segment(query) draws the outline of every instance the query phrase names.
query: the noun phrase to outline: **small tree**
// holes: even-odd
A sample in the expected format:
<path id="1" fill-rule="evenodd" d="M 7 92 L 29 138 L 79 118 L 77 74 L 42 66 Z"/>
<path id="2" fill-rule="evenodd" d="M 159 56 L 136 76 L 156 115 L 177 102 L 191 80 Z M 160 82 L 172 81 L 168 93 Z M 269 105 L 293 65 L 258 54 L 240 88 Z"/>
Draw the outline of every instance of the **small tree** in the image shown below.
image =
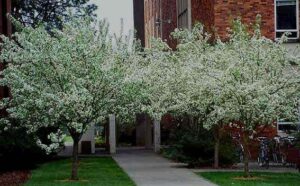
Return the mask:
<path id="1" fill-rule="evenodd" d="M 258 17 L 256 24 L 254 25 L 253 32 L 249 33 L 248 29 L 239 19 L 234 22 L 232 31 L 229 42 L 223 42 L 219 41 L 215 46 L 216 54 L 212 61 L 213 66 L 208 66 L 208 73 L 212 68 L 216 75 L 210 75 L 216 86 L 220 87 L 224 98 L 223 103 L 226 103 L 226 116 L 231 122 L 242 122 L 242 132 L 241 141 L 244 147 L 244 165 L 245 176 L 249 178 L 249 141 L 249 137 L 255 134 L 257 127 L 261 125 L 271 125 L 279 118 L 297 119 L 297 102 L 298 98 L 297 94 L 299 90 L 299 70 L 298 61 L 292 58 L 286 49 L 282 46 L 283 38 L 278 42 L 275 42 L 262 36 L 259 27 L 260 18 Z M 223 105 L 220 101 L 216 106 Z"/>
<path id="2" fill-rule="evenodd" d="M 177 87 L 175 83 L 182 80 L 176 77 L 176 71 L 179 75 L 178 69 L 179 65 L 175 59 L 173 53 L 166 43 L 165 43 L 159 39 L 152 39 L 152 48 L 146 49 L 142 53 L 144 57 L 136 60 L 134 66 L 136 66 L 138 70 L 135 70 L 130 77 L 130 81 L 134 82 L 140 86 L 139 88 L 141 109 L 140 112 L 143 113 L 148 113 L 151 117 L 155 119 L 160 120 L 162 116 L 172 110 L 175 106 L 173 100 L 175 99 L 178 86 Z"/>
<path id="3" fill-rule="evenodd" d="M 297 97 L 299 80 L 298 61 L 290 56 L 282 44 L 284 38 L 277 42 L 273 41 L 262 36 L 259 28 L 259 16 L 251 34 L 240 20 L 234 21 L 232 32 L 227 42 L 218 41 L 212 43 L 208 34 L 204 32 L 202 26 L 196 26 L 192 31 L 184 30 L 178 31 L 173 34 L 179 42 L 178 50 L 174 52 L 168 51 L 165 43 L 159 42 L 156 48 L 151 49 L 152 53 L 147 55 L 149 63 L 145 81 L 146 88 L 145 95 L 150 101 L 147 108 L 152 112 L 163 114 L 167 112 L 184 113 L 197 117 L 203 126 L 215 129 L 215 166 L 218 167 L 218 149 L 220 138 L 220 128 L 227 124 L 238 122 L 242 122 L 242 142 L 244 149 L 245 175 L 249 177 L 249 156 L 248 151 L 249 139 L 256 131 L 257 126 L 264 125 L 272 125 L 278 118 L 286 118 L 293 119 L 297 118 Z"/>
<path id="4" fill-rule="evenodd" d="M 20 27 L 20 32 L 15 33 L 12 40 L 2 35 L 3 42 L 1 45 L 2 50 L 0 55 L 1 61 L 8 62 L 7 68 L 2 71 L 3 78 L 0 84 L 10 87 L 12 96 L 10 100 L 3 100 L 2 106 L 6 107 L 10 118 L 15 118 L 22 121 L 29 132 L 34 133 L 43 127 L 53 127 L 57 128 L 57 132 L 51 133 L 48 137 L 53 143 L 50 145 L 43 144 L 41 140 L 37 139 L 39 145 L 49 153 L 57 148 L 59 143 L 62 139 L 63 135 L 62 131 L 67 130 L 73 139 L 74 143 L 73 148 L 73 158 L 71 180 L 78 180 L 78 144 L 85 131 L 93 124 L 101 122 L 110 114 L 125 111 L 128 115 L 133 105 L 126 105 L 131 101 L 135 91 L 134 87 L 131 83 L 126 81 L 126 75 L 129 66 L 128 59 L 132 60 L 135 53 L 133 45 L 125 44 L 123 39 L 113 42 L 111 37 L 108 36 L 108 26 L 103 20 L 97 23 L 92 22 L 90 18 L 82 18 L 80 19 L 72 19 L 70 22 L 66 23 L 61 31 L 57 30 L 52 31 L 53 35 L 50 35 L 44 27 L 33 28 L 29 27 Z M 8 120 L 2 120 L 8 128 L 9 126 Z"/>
<path id="5" fill-rule="evenodd" d="M 204 31 L 204 26 L 197 23 L 191 31 L 186 29 L 182 30 L 177 30 L 173 33 L 173 37 L 179 42 L 177 49 L 178 60 L 184 61 L 184 69 L 182 71 L 188 79 L 185 83 L 186 91 L 181 94 L 185 94 L 185 102 L 184 100 L 185 107 L 184 111 L 191 116 L 197 118 L 198 125 L 202 126 L 197 128 L 204 127 L 208 129 L 212 129 L 213 131 L 215 143 L 214 148 L 214 168 L 219 168 L 219 152 L 220 142 L 222 135 L 222 127 L 229 122 L 227 116 L 227 108 L 222 89 L 215 81 L 217 80 L 211 77 L 214 76 L 218 73 L 217 69 L 211 67 L 216 67 L 214 61 L 219 59 L 219 55 L 216 51 L 216 45 L 212 41 L 211 35 Z M 218 65 L 222 65 L 222 63 L 218 63 Z"/>
<path id="6" fill-rule="evenodd" d="M 208 34 L 204 32 L 202 26 L 197 26 L 191 31 L 186 30 L 177 32 L 174 34 L 180 42 L 178 49 L 179 57 L 177 60 L 186 62 L 185 63 L 183 72 L 189 72 L 182 76 L 189 79 L 185 84 L 189 86 L 181 93 L 185 95 L 186 112 L 191 115 L 198 116 L 205 127 L 214 129 L 215 147 L 214 166 L 218 168 L 218 160 L 220 137 L 220 129 L 224 126 L 233 122 L 240 122 L 243 124 L 242 141 L 244 147 L 245 175 L 249 176 L 248 160 L 249 162 L 248 151 L 249 136 L 254 134 L 258 125 L 271 125 L 276 121 L 278 117 L 293 119 L 297 118 L 297 97 L 299 78 L 299 72 L 297 60 L 291 58 L 282 44 L 284 37 L 278 43 L 261 36 L 259 24 L 260 18 L 258 17 L 253 33 L 249 33 L 248 28 L 238 20 L 234 22 L 232 31 L 229 41 L 223 42 L 219 40 L 212 42 Z"/>
<path id="7" fill-rule="evenodd" d="M 226 124 L 226 106 L 224 102 L 224 96 L 220 87 L 216 84 L 211 76 L 218 72 L 208 68 L 213 66 L 210 62 L 218 57 L 214 46 L 210 42 L 211 36 L 204 31 L 204 27 L 198 23 L 191 31 L 186 29 L 180 30 L 176 30 L 172 35 L 179 43 L 176 51 L 172 51 L 165 42 L 159 40 L 153 40 L 152 48 L 145 51 L 145 57 L 140 72 L 140 76 L 136 76 L 141 83 L 141 90 L 145 100 L 143 110 L 158 120 L 166 113 L 170 113 L 174 116 L 188 115 L 193 125 L 193 132 L 200 135 L 203 128 L 214 128 L 215 146 L 215 167 L 218 167 L 220 139 L 221 137 L 220 132 L 221 126 Z"/>

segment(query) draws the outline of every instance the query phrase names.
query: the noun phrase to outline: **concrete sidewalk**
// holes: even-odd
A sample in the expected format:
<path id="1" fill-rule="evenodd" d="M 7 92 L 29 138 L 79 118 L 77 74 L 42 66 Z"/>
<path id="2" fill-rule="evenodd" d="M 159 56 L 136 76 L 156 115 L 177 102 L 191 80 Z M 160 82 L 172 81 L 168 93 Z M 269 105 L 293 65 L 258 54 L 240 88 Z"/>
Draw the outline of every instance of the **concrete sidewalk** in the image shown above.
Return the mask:
<path id="1" fill-rule="evenodd" d="M 138 186 L 214 186 L 214 184 L 196 175 L 196 174 L 189 170 L 180 166 L 182 164 L 175 163 L 168 160 L 156 154 L 151 151 L 145 150 L 130 150 L 119 150 L 117 155 L 113 157 L 118 163 L 128 174 L 134 181 Z"/>

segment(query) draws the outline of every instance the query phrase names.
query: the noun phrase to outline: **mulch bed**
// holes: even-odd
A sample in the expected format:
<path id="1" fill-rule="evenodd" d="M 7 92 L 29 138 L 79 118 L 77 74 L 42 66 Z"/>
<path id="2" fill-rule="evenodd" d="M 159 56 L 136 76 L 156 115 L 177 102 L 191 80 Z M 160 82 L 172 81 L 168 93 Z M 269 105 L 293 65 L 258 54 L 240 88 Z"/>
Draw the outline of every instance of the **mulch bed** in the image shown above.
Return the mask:
<path id="1" fill-rule="evenodd" d="M 12 172 L 8 172 L 0 173 L 0 185 L 3 186 L 19 186 L 26 182 L 29 179 L 30 175 L 30 171 L 10 171 Z"/>

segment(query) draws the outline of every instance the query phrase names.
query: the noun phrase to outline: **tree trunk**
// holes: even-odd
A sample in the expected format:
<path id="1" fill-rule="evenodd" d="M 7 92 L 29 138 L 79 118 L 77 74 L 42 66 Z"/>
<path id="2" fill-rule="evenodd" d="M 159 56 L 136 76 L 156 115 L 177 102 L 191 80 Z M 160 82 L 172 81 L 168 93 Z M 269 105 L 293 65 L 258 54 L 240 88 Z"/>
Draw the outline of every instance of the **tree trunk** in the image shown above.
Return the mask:
<path id="1" fill-rule="evenodd" d="M 73 147 L 73 152 L 72 163 L 72 167 L 71 180 L 78 180 L 78 163 L 79 165 L 78 156 L 78 148 L 79 140 L 75 140 L 73 139 L 74 142 Z"/>
<path id="2" fill-rule="evenodd" d="M 244 150 L 244 176 L 247 178 L 251 177 L 249 169 L 249 149 L 248 144 L 249 138 L 248 134 L 244 132 L 243 134 L 242 141 L 243 146 Z"/>
<path id="3" fill-rule="evenodd" d="M 215 139 L 214 148 L 214 166 L 212 166 L 216 169 L 219 168 L 219 155 L 220 139 L 220 131 L 219 126 L 215 126 L 214 135 L 214 141 Z"/>
<path id="4" fill-rule="evenodd" d="M 220 139 L 216 139 L 214 147 L 214 168 L 217 169 L 219 168 L 219 153 Z"/>

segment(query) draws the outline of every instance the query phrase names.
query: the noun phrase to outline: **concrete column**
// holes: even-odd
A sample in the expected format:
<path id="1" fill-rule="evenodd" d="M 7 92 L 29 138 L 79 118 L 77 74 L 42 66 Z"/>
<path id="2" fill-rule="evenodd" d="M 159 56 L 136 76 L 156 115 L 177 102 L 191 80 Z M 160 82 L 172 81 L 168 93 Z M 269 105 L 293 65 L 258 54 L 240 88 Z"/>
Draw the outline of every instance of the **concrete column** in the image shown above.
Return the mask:
<path id="1" fill-rule="evenodd" d="M 160 121 L 158 120 L 154 120 L 154 151 L 156 152 L 160 152 L 161 134 L 160 125 Z"/>
<path id="2" fill-rule="evenodd" d="M 115 115 L 110 115 L 109 118 L 109 143 L 110 149 L 109 147 L 110 154 L 115 154 L 116 152 L 116 122 Z"/>

